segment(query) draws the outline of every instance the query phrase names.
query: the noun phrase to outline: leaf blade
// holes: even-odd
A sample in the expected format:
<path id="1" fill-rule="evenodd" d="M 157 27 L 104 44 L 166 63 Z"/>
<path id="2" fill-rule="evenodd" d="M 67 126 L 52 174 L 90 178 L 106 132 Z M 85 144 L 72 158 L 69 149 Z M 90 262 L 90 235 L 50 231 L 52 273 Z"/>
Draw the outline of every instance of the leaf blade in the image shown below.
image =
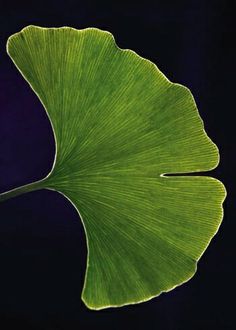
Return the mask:
<path id="1" fill-rule="evenodd" d="M 218 149 L 206 134 L 191 92 L 185 87 L 170 82 L 157 68 L 154 64 L 129 50 L 122 50 L 117 47 L 111 34 L 94 28 L 79 30 L 69 28 L 47 29 L 30 26 L 9 39 L 8 52 L 16 65 L 41 100 L 50 118 L 54 131 L 57 150 L 54 166 L 45 183 L 46 188 L 58 190 L 72 202 L 81 216 L 86 231 L 88 251 L 88 259 L 85 283 L 82 296 L 85 303 L 91 308 L 97 309 L 147 300 L 187 280 L 195 273 L 197 261 L 216 232 L 222 219 L 222 203 L 225 196 L 225 189 L 219 181 L 206 177 L 164 177 L 163 173 L 189 173 L 207 171 L 217 166 L 219 159 Z"/>

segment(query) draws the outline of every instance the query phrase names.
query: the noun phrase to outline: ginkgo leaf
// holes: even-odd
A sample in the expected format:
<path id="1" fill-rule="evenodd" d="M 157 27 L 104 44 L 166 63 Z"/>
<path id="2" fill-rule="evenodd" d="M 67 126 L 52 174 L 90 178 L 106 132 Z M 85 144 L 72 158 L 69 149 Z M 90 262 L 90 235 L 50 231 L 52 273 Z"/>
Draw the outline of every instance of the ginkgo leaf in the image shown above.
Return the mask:
<path id="1" fill-rule="evenodd" d="M 71 28 L 44 28 L 29 26 L 9 38 L 7 48 L 10 57 L 40 99 L 51 122 L 56 144 L 56 153 L 53 168 L 45 179 L 0 195 L 0 201 L 28 191 L 44 188 L 56 190 L 70 200 L 80 215 L 86 233 L 88 256 L 82 299 L 89 308 L 95 309 L 141 302 L 152 298 L 181 284 L 191 278 L 196 270 L 196 264 L 217 231 L 222 219 L 222 203 L 225 197 L 225 188 L 218 180 L 205 176 L 184 174 L 211 170 L 217 166 L 219 159 L 218 148 L 207 136 L 191 93 L 187 88 L 169 81 L 154 64 L 130 50 L 123 50 L 118 48 L 111 33 L 94 28 L 79 30 Z"/>

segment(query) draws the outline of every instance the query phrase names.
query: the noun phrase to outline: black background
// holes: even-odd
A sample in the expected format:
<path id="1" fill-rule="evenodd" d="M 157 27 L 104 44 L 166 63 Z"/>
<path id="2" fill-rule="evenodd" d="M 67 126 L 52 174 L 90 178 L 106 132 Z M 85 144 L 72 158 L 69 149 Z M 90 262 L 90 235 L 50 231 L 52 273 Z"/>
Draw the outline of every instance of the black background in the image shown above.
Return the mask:
<path id="1" fill-rule="evenodd" d="M 54 154 L 54 142 L 51 128 L 41 104 L 10 60 L 5 51 L 6 40 L 12 34 L 30 24 L 48 27 L 71 26 L 76 28 L 97 27 L 112 32 L 120 48 L 130 48 L 142 56 L 153 61 L 170 80 L 183 84 L 190 88 L 195 98 L 207 132 L 220 149 L 221 163 L 211 174 L 224 182 L 228 192 L 225 208 L 225 217 L 220 229 L 200 261 L 197 274 L 187 283 L 146 303 L 114 309 L 109 309 L 97 312 L 88 310 L 80 300 L 86 261 L 86 247 L 83 229 L 76 212 L 72 205 L 60 195 L 51 191 L 38 191 L 9 200 L 0 205 L 0 329 L 7 329 L 81 329 L 158 329 L 162 330 L 203 329 L 233 329 L 233 293 L 235 277 L 234 263 L 235 257 L 235 189 L 232 185 L 235 181 L 235 123 L 234 119 L 235 105 L 235 59 L 236 52 L 235 1 L 154 1 L 132 2 L 110 1 L 106 3 L 99 1 L 20 1 L 14 2 L 0 0 L 0 192 L 43 178 L 51 170 Z"/>

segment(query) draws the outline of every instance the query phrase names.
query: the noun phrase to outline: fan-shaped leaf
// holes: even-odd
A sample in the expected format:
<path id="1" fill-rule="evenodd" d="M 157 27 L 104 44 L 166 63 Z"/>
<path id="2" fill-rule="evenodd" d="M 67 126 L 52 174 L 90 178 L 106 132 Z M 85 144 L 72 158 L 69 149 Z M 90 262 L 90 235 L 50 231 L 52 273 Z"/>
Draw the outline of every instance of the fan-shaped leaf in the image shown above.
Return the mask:
<path id="1" fill-rule="evenodd" d="M 218 164 L 218 149 L 207 136 L 190 91 L 185 87 L 170 82 L 153 63 L 138 56 L 135 52 L 118 48 L 111 34 L 94 28 L 79 30 L 68 28 L 42 28 L 30 26 L 11 37 L 8 42 L 8 52 L 16 65 L 42 102 L 51 122 L 55 137 L 56 153 L 53 169 L 46 179 L 1 195 L 1 199 L 34 189 L 45 188 L 57 190 L 66 196 L 78 210 L 86 232 L 88 252 L 86 276 L 82 297 L 88 307 L 95 309 L 145 301 L 190 279 L 196 270 L 196 263 L 217 231 L 222 218 L 222 203 L 226 191 L 220 181 L 204 176 L 184 176 L 185 173 L 208 171 Z M 168 176 L 164 173 L 183 174 L 178 176 Z"/>

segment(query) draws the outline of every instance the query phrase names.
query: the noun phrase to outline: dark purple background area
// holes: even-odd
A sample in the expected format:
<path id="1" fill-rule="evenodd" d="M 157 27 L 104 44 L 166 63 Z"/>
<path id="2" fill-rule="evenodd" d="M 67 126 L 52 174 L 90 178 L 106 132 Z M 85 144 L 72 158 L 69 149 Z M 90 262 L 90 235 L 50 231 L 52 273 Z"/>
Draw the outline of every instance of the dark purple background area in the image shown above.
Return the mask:
<path id="1" fill-rule="evenodd" d="M 76 212 L 72 205 L 58 193 L 44 190 L 26 194 L 0 204 L 0 328 L 5 329 L 73 329 L 158 329 L 163 330 L 204 329 L 233 329 L 233 305 L 230 300 L 235 280 L 234 262 L 235 258 L 235 187 L 235 122 L 233 116 L 235 109 L 235 38 L 236 34 L 234 18 L 235 12 L 235 1 L 157 1 L 130 2 L 110 1 L 105 4 L 100 1 L 4 1 L 0 1 L 0 192 L 40 179 L 47 175 L 52 165 L 55 147 L 51 127 L 43 108 L 36 96 L 21 76 L 5 52 L 6 41 L 9 36 L 30 24 L 48 27 L 71 26 L 75 28 L 96 27 L 112 32 L 120 48 L 130 48 L 157 64 L 170 80 L 183 84 L 190 88 L 195 98 L 207 132 L 220 149 L 222 163 L 209 174 L 223 181 L 228 191 L 228 197 L 225 203 L 225 216 L 222 226 L 199 263 L 197 274 L 187 283 L 170 292 L 143 304 L 94 312 L 87 309 L 80 300 L 86 261 L 86 246 L 83 228 Z"/>

